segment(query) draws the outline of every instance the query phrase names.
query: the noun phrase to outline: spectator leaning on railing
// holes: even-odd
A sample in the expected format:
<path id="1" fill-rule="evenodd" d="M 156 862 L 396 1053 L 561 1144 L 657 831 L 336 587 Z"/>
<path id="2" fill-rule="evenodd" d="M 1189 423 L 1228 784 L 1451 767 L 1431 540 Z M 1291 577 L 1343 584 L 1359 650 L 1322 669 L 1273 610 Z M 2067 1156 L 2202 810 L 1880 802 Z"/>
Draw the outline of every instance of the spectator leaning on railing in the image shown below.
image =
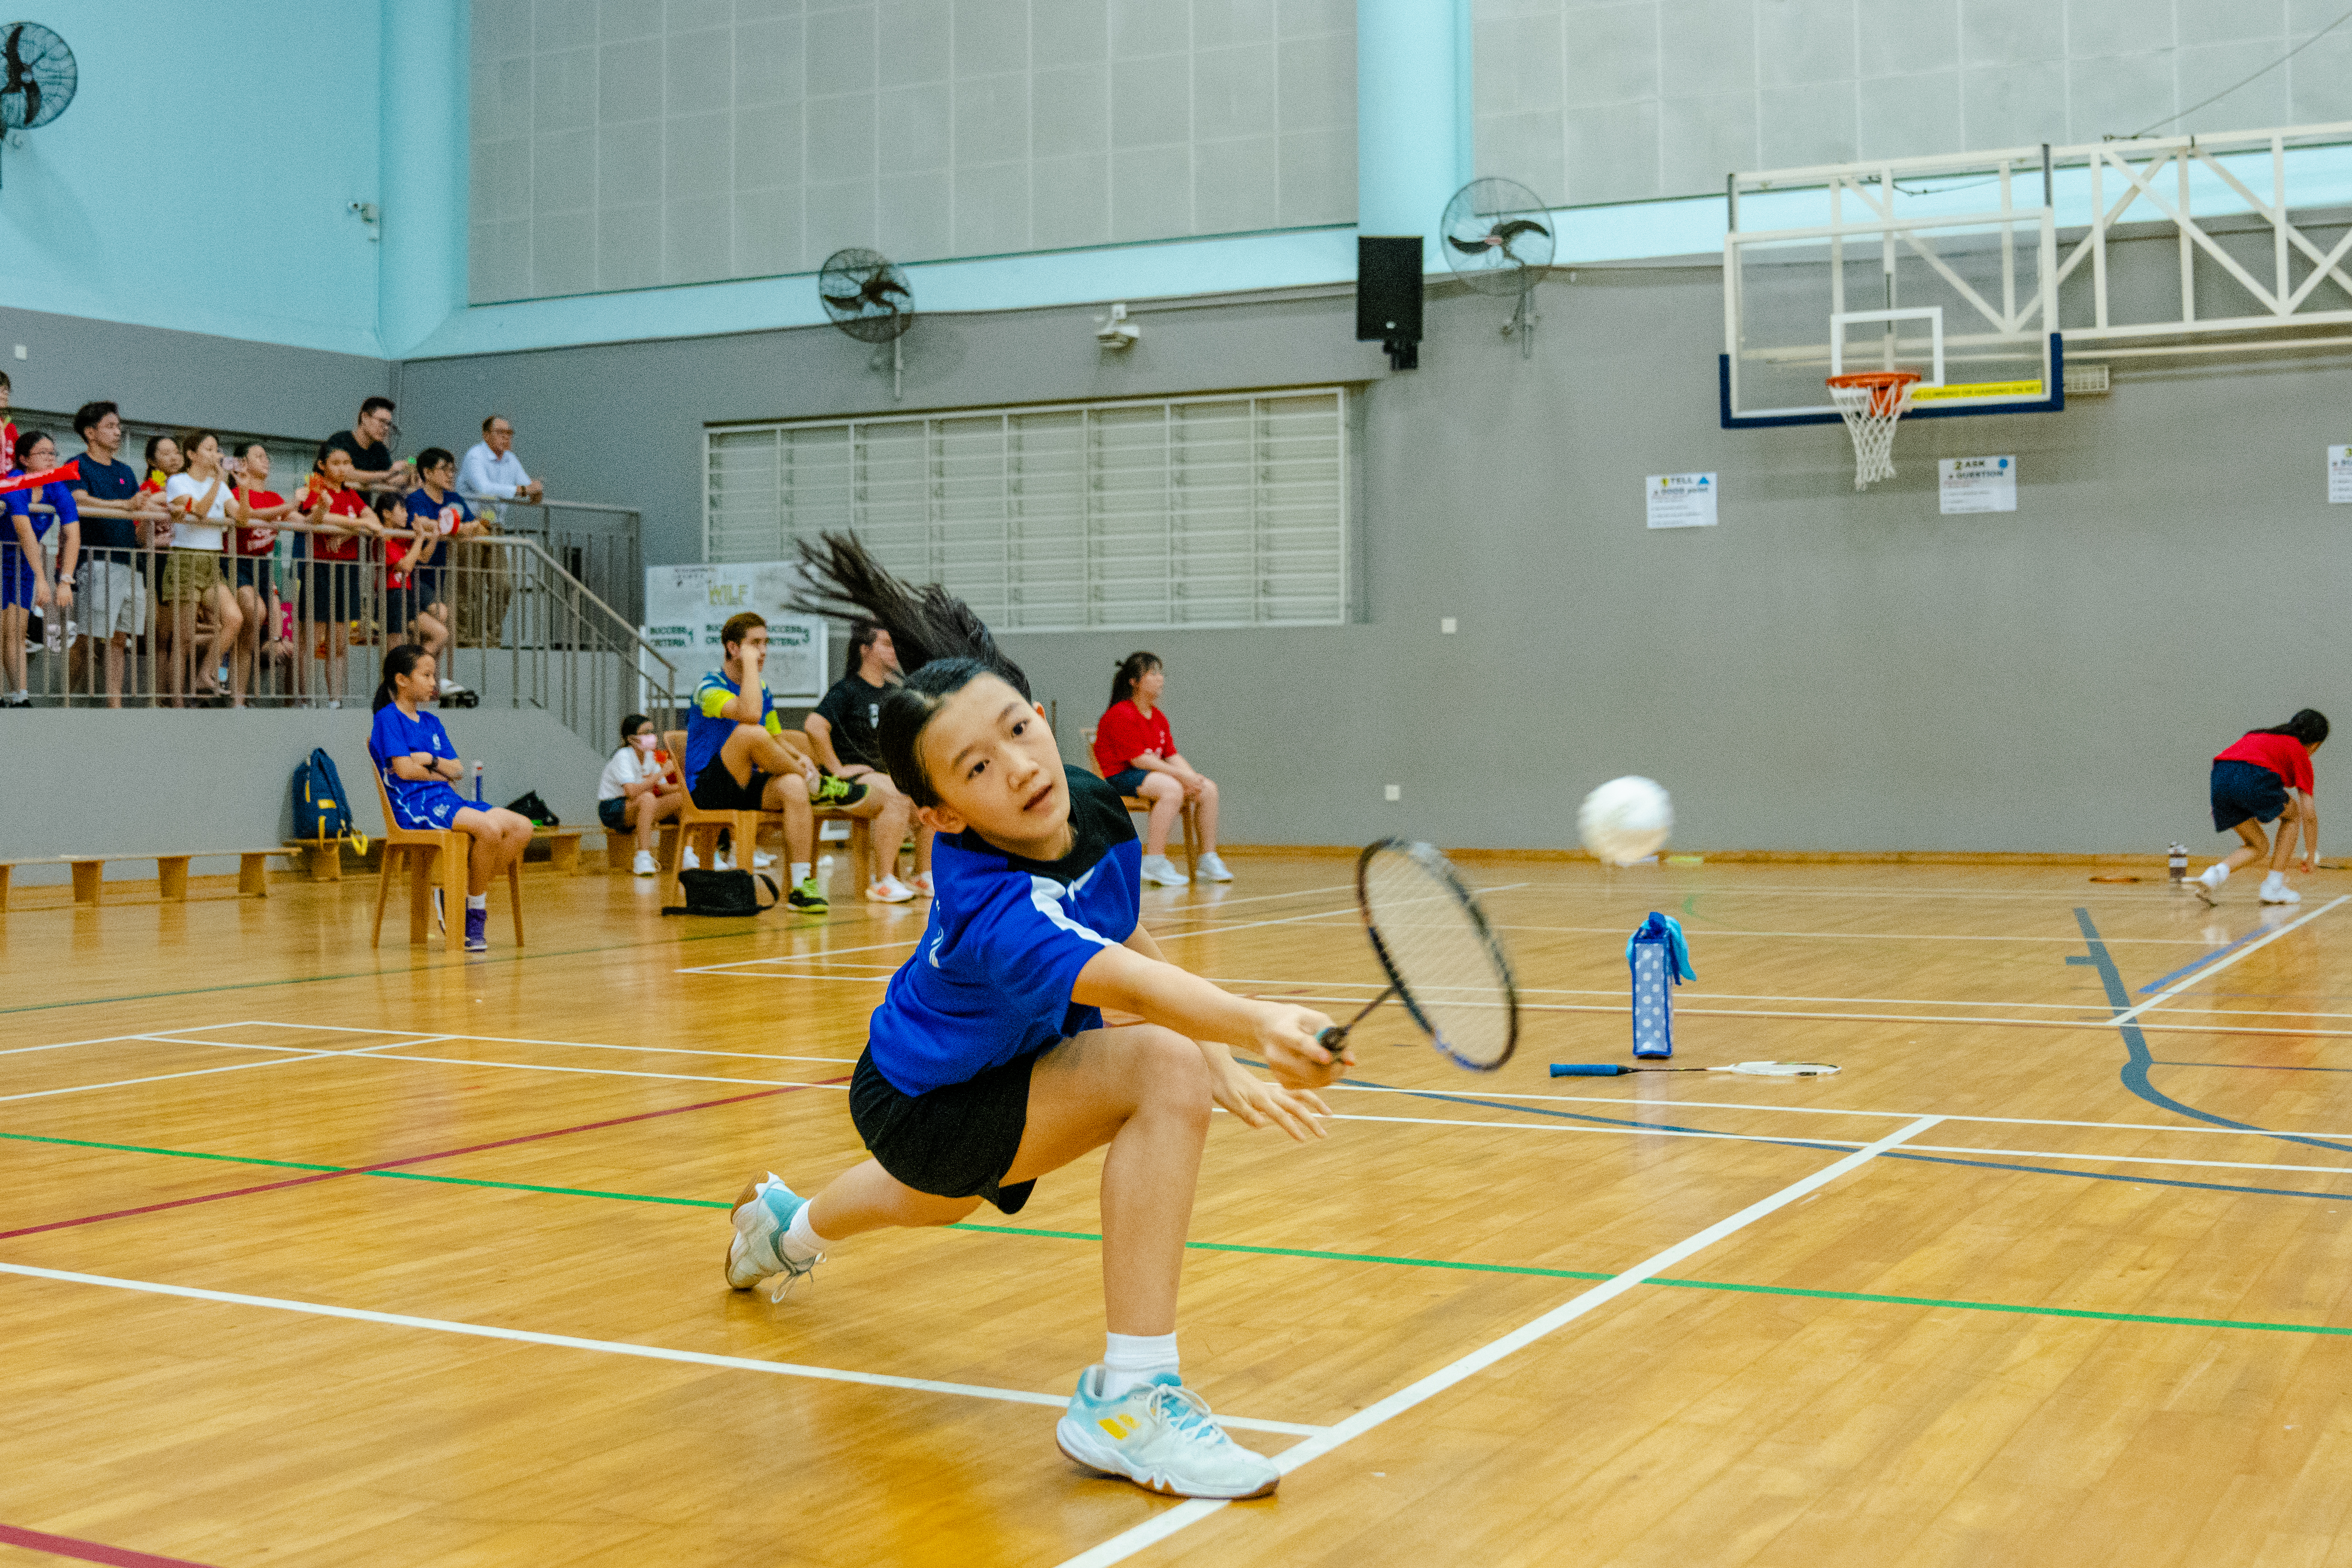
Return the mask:
<path id="1" fill-rule="evenodd" d="M 420 486 L 405 498 L 410 528 L 427 537 L 415 547 L 408 566 L 420 643 L 438 659 L 448 642 L 453 624 L 447 598 L 446 570 L 451 555 L 450 541 L 478 536 L 486 531 L 456 488 L 457 460 L 446 448 L 428 447 L 415 459 Z M 439 679 L 440 692 L 445 698 L 465 689 L 444 673 Z"/>
<path id="2" fill-rule="evenodd" d="M 503 416 L 492 415 L 482 423 L 484 439 L 468 449 L 458 473 L 457 489 L 488 521 L 496 518 L 493 503 L 510 500 L 538 505 L 544 498 L 543 485 L 530 477 L 512 452 L 513 426 Z"/>
<path id="3" fill-rule="evenodd" d="M 322 450 L 340 449 L 350 455 L 352 469 L 349 482 L 359 489 L 407 489 L 413 479 L 408 463 L 395 460 L 387 443 L 395 434 L 394 424 L 394 403 L 380 395 L 365 398 L 352 429 L 331 435 L 322 445 Z"/>
<path id="4" fill-rule="evenodd" d="M 16 453 L 18 441 L 17 426 L 11 420 L 0 419 L 0 472 L 14 472 L 16 468 Z M 13 395 L 12 384 L 5 374 L 0 374 L 0 416 L 4 416 L 11 405 Z"/>
<path id="5" fill-rule="evenodd" d="M 10 536 L 0 542 L 0 665 L 11 681 L 6 707 L 29 708 L 25 638 L 29 608 L 37 605 L 62 620 L 73 603 L 72 575 L 76 568 L 79 536 L 78 516 L 72 497 L 65 484 L 52 480 L 37 488 L 7 491 L 5 498 L 12 526 Z M 18 447 L 26 463 L 38 466 L 11 471 L 10 477 L 45 471 L 58 467 L 55 443 L 45 432 L 27 432 Z M 47 568 L 42 542 L 51 526 L 61 527 L 58 575 L 53 584 Z M 35 504 L 49 510 L 36 513 Z"/>
<path id="6" fill-rule="evenodd" d="M 232 521 L 236 504 L 231 474 L 226 471 L 219 438 L 209 430 L 188 430 L 177 439 L 187 468 L 166 481 L 163 498 L 173 512 L 173 547 L 163 567 L 159 597 L 169 609 L 166 619 L 170 652 L 164 685 L 178 707 L 184 692 L 206 700 L 221 695 L 216 672 L 242 629 L 243 619 L 220 568 L 226 526 Z M 197 653 L 199 608 L 211 610 L 215 622 L 214 635 Z M 243 706 L 243 689 L 236 690 L 235 704 Z"/>
<path id="7" fill-rule="evenodd" d="M 265 443 L 255 441 L 245 443 L 237 453 L 236 502 L 242 521 L 233 531 L 236 600 L 244 624 L 232 654 L 234 689 L 244 692 L 257 660 L 274 661 L 289 658 L 291 650 L 282 633 L 282 610 L 274 557 L 278 531 L 274 525 L 292 516 L 296 505 L 265 487 L 270 474 L 270 458 Z"/>
<path id="8" fill-rule="evenodd" d="M 82 636 L 75 651 L 86 667 L 89 641 L 102 642 L 105 688 L 109 707 L 121 706 L 125 661 L 131 639 L 147 635 L 148 594 L 142 557 L 147 546 L 146 534 L 163 515 L 142 497 L 140 473 L 120 459 L 124 430 L 116 403 L 104 401 L 86 404 L 74 415 L 74 431 L 87 448 L 76 465 L 79 477 L 70 492 L 81 520 L 84 548 L 79 606 Z M 75 678 L 76 689 L 85 689 L 86 676 Z"/>
<path id="9" fill-rule="evenodd" d="M 297 694 L 302 694 L 310 653 L 324 638 L 326 706 L 339 710 L 348 690 L 349 623 L 362 612 L 361 536 L 377 532 L 373 514 L 364 498 L 352 486 L 352 471 L 349 449 L 331 445 L 323 448 L 298 500 L 303 521 L 315 531 L 303 535 L 302 580 L 298 598 L 300 623 L 295 658 Z"/>

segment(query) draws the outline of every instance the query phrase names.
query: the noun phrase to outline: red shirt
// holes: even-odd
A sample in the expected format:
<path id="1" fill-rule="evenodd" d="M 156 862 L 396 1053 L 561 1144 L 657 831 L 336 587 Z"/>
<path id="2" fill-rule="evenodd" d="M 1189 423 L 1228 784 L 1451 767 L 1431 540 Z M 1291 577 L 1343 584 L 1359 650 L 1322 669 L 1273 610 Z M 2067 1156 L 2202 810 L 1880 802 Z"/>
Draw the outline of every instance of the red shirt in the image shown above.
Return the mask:
<path id="1" fill-rule="evenodd" d="M 276 528 L 262 526 L 247 526 L 234 531 L 234 554 L 246 557 L 262 557 L 272 553 L 277 531 Z M 284 498 L 273 492 L 247 489 L 244 493 L 245 503 L 255 510 L 265 510 L 284 504 Z"/>
<path id="2" fill-rule="evenodd" d="M 0 425 L 0 471 L 13 470 L 16 466 L 16 448 L 18 437 L 18 429 L 12 421 Z"/>
<path id="3" fill-rule="evenodd" d="M 2309 752 L 2302 742 L 2291 736 L 2263 732 L 2250 732 L 2215 757 L 2214 761 L 2242 761 L 2261 766 L 2278 775 L 2288 785 L 2308 795 L 2314 792 L 2314 773 Z"/>
<path id="4" fill-rule="evenodd" d="M 360 542 L 357 534 L 313 533 L 308 535 L 310 558 L 322 561 L 356 562 L 360 555 Z M 370 508 L 357 490 L 346 487 L 334 492 L 328 505 L 329 518 L 356 518 L 365 516 Z M 299 498 L 300 510 L 307 514 L 315 505 L 319 493 L 325 489 L 324 482 L 314 478 L 304 486 Z"/>
<path id="5" fill-rule="evenodd" d="M 1100 719 L 1094 745 L 1095 758 L 1105 777 L 1127 769 L 1135 758 L 1149 751 L 1164 759 L 1175 752 L 1171 728 L 1164 709 L 1156 708 L 1147 718 L 1129 699 L 1112 704 Z"/>

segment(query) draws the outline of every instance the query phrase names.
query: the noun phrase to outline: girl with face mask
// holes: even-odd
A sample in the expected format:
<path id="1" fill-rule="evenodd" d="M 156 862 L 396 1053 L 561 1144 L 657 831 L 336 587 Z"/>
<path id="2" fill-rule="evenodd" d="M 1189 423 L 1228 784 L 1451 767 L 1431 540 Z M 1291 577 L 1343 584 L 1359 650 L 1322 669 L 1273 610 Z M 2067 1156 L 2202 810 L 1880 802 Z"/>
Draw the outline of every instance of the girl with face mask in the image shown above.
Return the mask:
<path id="1" fill-rule="evenodd" d="M 637 877 L 651 878 L 659 872 L 653 847 L 658 823 L 677 817 L 685 797 L 684 789 L 667 776 L 664 764 L 656 759 L 657 736 L 650 719 L 634 713 L 621 721 L 622 744 L 605 766 L 599 783 L 598 816 L 608 834 L 633 832 L 636 847 L 632 869 Z"/>

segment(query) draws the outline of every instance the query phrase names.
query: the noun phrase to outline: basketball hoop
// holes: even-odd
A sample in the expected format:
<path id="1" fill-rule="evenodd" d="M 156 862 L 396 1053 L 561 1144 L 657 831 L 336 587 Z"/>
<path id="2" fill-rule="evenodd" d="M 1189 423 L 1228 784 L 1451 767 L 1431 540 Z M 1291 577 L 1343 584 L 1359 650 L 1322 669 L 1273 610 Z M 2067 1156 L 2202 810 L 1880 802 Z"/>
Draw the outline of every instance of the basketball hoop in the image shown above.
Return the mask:
<path id="1" fill-rule="evenodd" d="M 1893 477 L 1895 471 L 1891 460 L 1891 446 L 1896 422 L 1910 406 L 1912 386 L 1922 379 L 1916 372 L 1885 371 L 1839 374 L 1826 378 L 1831 396 L 1853 436 L 1857 463 L 1855 489 L 1861 491 L 1878 479 Z"/>

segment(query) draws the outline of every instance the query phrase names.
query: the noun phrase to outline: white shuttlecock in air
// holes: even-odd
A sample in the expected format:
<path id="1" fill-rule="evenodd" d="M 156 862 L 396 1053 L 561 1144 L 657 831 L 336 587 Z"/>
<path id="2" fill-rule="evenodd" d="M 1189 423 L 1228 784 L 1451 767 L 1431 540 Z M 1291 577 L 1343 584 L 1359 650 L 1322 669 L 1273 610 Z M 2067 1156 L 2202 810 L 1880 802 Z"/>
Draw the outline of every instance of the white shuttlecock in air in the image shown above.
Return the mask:
<path id="1" fill-rule="evenodd" d="M 1630 774 L 1599 785 L 1584 799 L 1578 815 L 1579 834 L 1585 847 L 1604 862 L 1628 866 L 1655 852 L 1666 842 L 1672 826 L 1672 808 L 1667 792 L 1653 779 Z"/>

